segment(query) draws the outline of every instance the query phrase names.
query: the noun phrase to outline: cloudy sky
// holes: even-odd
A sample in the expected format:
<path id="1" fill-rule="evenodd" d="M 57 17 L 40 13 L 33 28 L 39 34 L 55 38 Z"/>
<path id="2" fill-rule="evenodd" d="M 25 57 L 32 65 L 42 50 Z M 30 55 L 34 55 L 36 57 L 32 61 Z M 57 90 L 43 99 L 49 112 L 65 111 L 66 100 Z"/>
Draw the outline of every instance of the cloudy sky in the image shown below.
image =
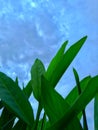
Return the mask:
<path id="1" fill-rule="evenodd" d="M 3 71 L 14 79 L 17 75 L 20 80 L 20 84 L 27 82 L 30 76 L 29 72 L 32 65 L 35 59 L 37 58 L 41 59 L 47 68 L 48 65 L 52 58 L 55 54 L 61 45 L 65 40 L 69 40 L 68 47 L 81 38 L 87 34 L 88 38 L 83 47 L 74 61 L 71 65 L 66 73 L 63 77 L 60 82 L 57 86 L 57 90 L 64 96 L 68 93 L 68 91 L 72 88 L 74 83 L 74 79 L 72 69 L 74 66 L 78 71 L 81 79 L 85 76 L 90 75 L 94 76 L 94 75 L 98 74 L 98 36 L 97 37 L 98 31 L 98 0 L 73 0 L 75 1 L 69 0 L 16 0 L 18 1 L 10 0 L 0 0 L 0 71 Z M 93 123 L 91 123 L 89 128 L 93 128 Z M 92 110 L 91 104 L 88 108 Z M 89 113 L 89 118 L 92 118 L 90 114 Z"/>

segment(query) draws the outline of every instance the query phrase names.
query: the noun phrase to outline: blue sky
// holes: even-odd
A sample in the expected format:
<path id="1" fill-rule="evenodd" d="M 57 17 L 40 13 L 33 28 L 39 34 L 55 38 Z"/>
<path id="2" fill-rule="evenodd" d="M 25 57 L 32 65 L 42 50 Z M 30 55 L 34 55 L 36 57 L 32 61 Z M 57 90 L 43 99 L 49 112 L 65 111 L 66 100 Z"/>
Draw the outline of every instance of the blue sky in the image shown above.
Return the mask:
<path id="1" fill-rule="evenodd" d="M 41 59 L 44 63 L 46 67 L 47 67 L 53 56 L 54 56 L 58 49 L 65 40 L 69 40 L 68 47 L 78 40 L 87 34 L 88 38 L 83 47 L 74 61 L 71 65 L 66 73 L 61 80 L 57 87 L 57 89 L 64 97 L 72 87 L 74 83 L 74 79 L 72 69 L 74 66 L 79 72 L 80 77 L 82 78 L 87 75 L 94 75 L 98 74 L 98 63 L 97 59 L 98 55 L 98 35 L 97 37 L 98 31 L 98 0 L 73 0 L 75 1 L 69 0 L 57 0 L 59 1 L 53 0 L 19 0 L 15 1 L 11 0 L 0 0 L 0 70 L 4 72 L 13 78 L 18 76 L 20 80 L 20 84 L 28 82 L 30 68 L 34 62 L 35 59 L 37 58 Z M 91 124 L 91 128 L 94 126 Z"/>

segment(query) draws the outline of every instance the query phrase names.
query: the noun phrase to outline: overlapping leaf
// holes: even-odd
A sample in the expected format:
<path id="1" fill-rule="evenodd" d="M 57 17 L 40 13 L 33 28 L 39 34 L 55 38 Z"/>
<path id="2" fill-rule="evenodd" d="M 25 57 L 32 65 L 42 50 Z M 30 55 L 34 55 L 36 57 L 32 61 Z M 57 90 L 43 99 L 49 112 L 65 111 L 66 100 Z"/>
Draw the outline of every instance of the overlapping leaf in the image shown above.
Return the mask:
<path id="1" fill-rule="evenodd" d="M 55 87 L 58 82 L 62 76 L 69 66 L 79 51 L 84 43 L 87 37 L 86 35 L 85 37 L 84 37 L 74 44 L 64 53 L 64 50 L 66 46 L 67 42 L 64 43 L 57 54 L 53 59 L 50 64 L 48 69 L 47 70 L 46 75 L 47 79 L 51 82 L 52 87 Z"/>
<path id="2" fill-rule="evenodd" d="M 61 95 L 57 93 L 54 89 L 55 88 L 52 88 L 47 80 L 43 77 L 42 78 L 42 90 L 41 88 L 42 96 L 43 106 L 47 115 L 48 115 L 49 119 L 51 123 L 52 124 L 59 120 L 62 116 L 63 117 L 65 112 L 67 112 L 67 110 L 71 107 L 66 103 L 65 102 Z M 66 130 L 73 129 L 73 128 L 78 130 L 82 130 L 82 128 L 79 121 L 77 117 L 75 117 L 72 121 L 71 123 L 70 121 L 70 125 L 66 124 L 67 125 L 63 126 L 63 128 L 66 128 Z M 62 127 L 61 128 L 59 129 L 62 129 Z M 53 130 L 52 128 L 51 130 Z"/>
<path id="3" fill-rule="evenodd" d="M 31 125 L 32 124 L 34 120 L 32 107 L 31 106 L 29 102 L 28 101 L 28 100 L 22 91 L 13 80 L 6 75 L 4 73 L 0 72 L 0 98 L 14 113 L 25 122 L 29 125 Z"/>
<path id="4" fill-rule="evenodd" d="M 43 63 L 38 59 L 36 59 L 34 64 L 31 69 L 31 80 L 33 92 L 35 98 L 39 101 L 42 99 L 40 99 L 41 95 L 41 76 L 45 73 L 45 69 Z"/>
<path id="5" fill-rule="evenodd" d="M 73 68 L 74 78 L 75 76 L 76 83 L 78 90 L 79 96 L 82 92 L 82 89 L 81 89 L 79 76 L 75 68 Z M 84 130 L 88 130 L 88 128 L 86 116 L 85 109 L 82 110 L 83 118 L 83 128 Z"/>
<path id="6" fill-rule="evenodd" d="M 21 120 L 19 120 L 14 126 L 12 129 L 13 130 L 26 130 L 27 126 L 26 123 Z"/>
<path id="7" fill-rule="evenodd" d="M 53 74 L 53 70 L 55 67 L 56 69 L 57 63 L 58 65 L 61 60 L 64 54 L 65 49 L 68 43 L 68 41 L 65 41 L 61 47 L 58 51 L 57 53 L 50 63 L 47 70 L 46 75 L 47 78 L 50 79 L 52 74 Z"/>
<path id="8" fill-rule="evenodd" d="M 78 95 L 79 97 L 78 90 L 77 86 L 75 86 L 68 95 L 65 99 L 65 102 L 69 102 L 67 103 L 71 105 L 74 103 L 72 102 L 76 102 L 75 101 L 78 97 Z M 80 84 L 82 92 L 83 92 L 86 87 L 87 87 L 90 80 L 91 80 L 91 76 L 88 76 L 84 78 L 80 81 Z"/>
<path id="9" fill-rule="evenodd" d="M 5 106 L 1 114 L 1 121 L 0 119 L 1 127 L 0 128 L 3 130 L 11 130 L 12 127 L 14 123 L 15 117 L 14 115 L 13 117 L 13 113 L 9 111 Z"/>
<path id="10" fill-rule="evenodd" d="M 62 118 L 58 121 L 51 127 L 46 130 L 61 130 L 59 129 L 64 128 L 65 125 L 69 123 L 72 119 L 73 118 L 79 114 L 85 107 L 92 99 L 96 94 L 97 92 L 98 94 L 98 76 L 96 76 L 92 78 L 89 82 L 87 86 L 82 93 L 73 104 L 64 115 L 63 118 Z"/>
<path id="11" fill-rule="evenodd" d="M 23 88 L 23 91 L 24 93 L 27 97 L 28 99 L 31 95 L 32 91 L 32 86 L 31 79 L 26 86 L 26 87 Z"/>

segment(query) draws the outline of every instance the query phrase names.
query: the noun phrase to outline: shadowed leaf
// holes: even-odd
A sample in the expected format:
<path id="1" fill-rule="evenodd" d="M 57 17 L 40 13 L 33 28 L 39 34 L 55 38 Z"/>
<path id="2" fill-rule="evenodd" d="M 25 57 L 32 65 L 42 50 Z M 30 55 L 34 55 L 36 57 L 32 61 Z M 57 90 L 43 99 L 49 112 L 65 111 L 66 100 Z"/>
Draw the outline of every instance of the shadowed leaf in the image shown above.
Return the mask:
<path id="1" fill-rule="evenodd" d="M 98 94 L 98 76 L 96 76 L 90 80 L 86 88 L 85 89 L 73 104 L 64 115 L 62 118 L 55 123 L 49 128 L 46 130 L 61 130 L 59 129 L 64 128 L 64 126 L 71 122 L 71 120 L 81 112 L 89 102 L 93 99 L 96 94 L 97 92 Z"/>
<path id="2" fill-rule="evenodd" d="M 34 120 L 32 108 L 29 102 L 28 101 L 28 100 L 22 91 L 13 80 L 6 75 L 4 73 L 0 72 L 0 97 L 3 102 L 13 111 L 16 115 L 29 125 L 31 125 L 32 124 Z"/>
<path id="3" fill-rule="evenodd" d="M 42 78 L 42 90 L 41 88 L 42 94 L 42 100 L 43 106 L 47 115 L 49 118 L 50 123 L 53 124 L 60 119 L 62 118 L 60 117 L 63 117 L 65 112 L 67 112 L 67 111 L 70 107 L 68 103 L 65 103 L 65 102 L 61 95 L 54 90 L 54 88 L 52 88 L 47 80 L 43 77 Z M 75 117 L 70 123 L 70 125 L 67 124 L 63 126 L 63 128 L 67 128 L 65 129 L 67 130 L 73 129 L 82 130 L 82 128 L 79 121 L 77 117 Z M 60 129 L 62 129 L 62 126 L 61 127 Z M 53 130 L 52 128 L 51 130 Z"/>

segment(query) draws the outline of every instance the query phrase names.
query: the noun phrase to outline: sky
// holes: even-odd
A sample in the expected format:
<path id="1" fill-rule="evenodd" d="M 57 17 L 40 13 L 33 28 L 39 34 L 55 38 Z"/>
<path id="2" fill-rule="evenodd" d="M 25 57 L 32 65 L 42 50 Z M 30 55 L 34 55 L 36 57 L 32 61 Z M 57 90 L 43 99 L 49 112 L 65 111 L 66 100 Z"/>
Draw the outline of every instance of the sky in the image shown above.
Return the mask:
<path id="1" fill-rule="evenodd" d="M 11 0 L 0 0 L 0 70 L 10 76 L 14 79 L 17 75 L 19 77 L 20 85 L 23 83 L 27 83 L 30 77 L 30 69 L 36 58 L 39 58 L 44 64 L 46 68 L 53 57 L 57 51 L 64 41 L 69 40 L 68 48 L 77 41 L 81 38 L 86 35 L 88 36 L 87 40 L 79 53 L 67 71 L 62 78 L 57 86 L 57 90 L 64 96 L 71 90 L 75 83 L 73 74 L 72 69 L 74 67 L 76 68 L 79 74 L 81 79 L 88 75 L 94 76 L 94 75 L 98 74 L 98 63 L 97 59 L 98 55 L 98 35 L 97 37 L 98 31 L 98 0 L 73 0 L 75 1 L 69 0 L 19 0 L 15 1 Z M 88 113 L 91 113 L 92 109 L 92 105 L 89 105 L 88 109 L 89 109 Z M 92 121 L 91 120 L 93 114 L 89 114 L 88 120 Z M 93 130 L 93 123 L 90 123 L 89 127 Z M 36 110 L 36 105 L 34 107 Z"/>

